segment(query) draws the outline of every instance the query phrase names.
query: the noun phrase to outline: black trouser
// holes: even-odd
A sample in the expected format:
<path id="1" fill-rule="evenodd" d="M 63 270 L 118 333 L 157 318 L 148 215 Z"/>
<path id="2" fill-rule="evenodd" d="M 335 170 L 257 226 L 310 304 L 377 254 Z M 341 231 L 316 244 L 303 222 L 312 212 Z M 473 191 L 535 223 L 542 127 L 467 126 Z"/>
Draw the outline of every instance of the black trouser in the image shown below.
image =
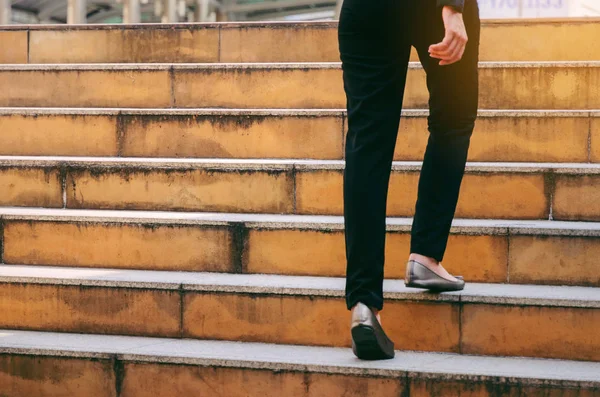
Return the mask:
<path id="1" fill-rule="evenodd" d="M 477 112 L 478 96 L 478 75 L 477 70 L 480 24 L 477 0 L 467 0 L 463 15 L 469 39 L 463 59 L 454 65 L 439 66 L 439 61 L 430 57 L 427 50 L 430 45 L 442 41 L 445 32 L 440 8 L 436 6 L 436 0 L 344 0 L 339 27 L 339 41 L 348 111 L 348 132 L 346 146 L 346 167 L 344 177 L 344 189 L 347 267 L 346 295 L 348 309 L 360 302 L 381 310 L 383 304 L 382 286 L 383 282 L 386 223 L 386 205 L 392 161 L 397 137 L 411 46 L 415 47 L 427 76 L 427 84 L 430 95 L 428 125 L 430 134 L 418 187 L 418 197 L 412 231 L 411 252 L 442 260 L 444 254 L 464 172 L 470 140 Z"/>

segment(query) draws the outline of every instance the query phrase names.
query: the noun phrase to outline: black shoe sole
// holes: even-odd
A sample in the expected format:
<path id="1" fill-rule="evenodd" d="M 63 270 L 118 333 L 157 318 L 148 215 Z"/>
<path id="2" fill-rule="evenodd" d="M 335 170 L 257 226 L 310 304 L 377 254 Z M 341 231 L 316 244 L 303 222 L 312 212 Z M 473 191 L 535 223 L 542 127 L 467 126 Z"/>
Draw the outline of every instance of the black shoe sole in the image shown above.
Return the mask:
<path id="1" fill-rule="evenodd" d="M 384 335 L 379 335 L 379 339 L 375 330 L 371 327 L 363 325 L 358 325 L 351 329 L 353 353 L 360 359 L 365 360 L 377 360 L 392 359 L 395 355 L 393 343 Z"/>

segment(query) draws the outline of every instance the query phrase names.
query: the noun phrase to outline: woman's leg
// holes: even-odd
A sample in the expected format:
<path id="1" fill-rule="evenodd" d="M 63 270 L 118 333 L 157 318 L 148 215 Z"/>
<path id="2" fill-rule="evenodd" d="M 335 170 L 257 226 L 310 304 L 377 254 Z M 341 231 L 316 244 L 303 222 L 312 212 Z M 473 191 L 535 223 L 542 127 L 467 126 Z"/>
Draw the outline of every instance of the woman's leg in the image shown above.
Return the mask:
<path id="1" fill-rule="evenodd" d="M 463 16 L 469 40 L 462 60 L 452 65 L 440 66 L 438 60 L 430 57 L 428 51 L 430 45 L 442 41 L 444 34 L 444 27 L 441 15 L 441 9 L 436 6 L 434 1 L 421 1 L 417 13 L 417 22 L 414 26 L 413 41 L 427 75 L 427 84 L 430 94 L 430 115 L 428 120 L 430 136 L 425 155 L 419 183 L 416 211 L 412 229 L 411 254 L 419 254 L 428 258 L 433 262 L 441 262 L 445 252 L 452 220 L 454 216 L 466 163 L 467 155 L 477 113 L 478 99 L 478 60 L 480 24 L 477 0 L 466 0 Z"/>
<path id="2" fill-rule="evenodd" d="M 407 5 L 413 0 L 345 0 L 342 10 L 339 27 L 339 43 L 348 111 L 348 132 L 346 144 L 346 167 L 344 177 L 344 209 L 346 236 L 347 270 L 346 297 L 348 309 L 352 308 L 359 302 L 380 311 L 383 305 L 383 295 L 382 291 L 386 225 L 386 204 L 391 167 L 400 118 L 410 49 L 409 37 L 402 29 L 407 26 Z"/>

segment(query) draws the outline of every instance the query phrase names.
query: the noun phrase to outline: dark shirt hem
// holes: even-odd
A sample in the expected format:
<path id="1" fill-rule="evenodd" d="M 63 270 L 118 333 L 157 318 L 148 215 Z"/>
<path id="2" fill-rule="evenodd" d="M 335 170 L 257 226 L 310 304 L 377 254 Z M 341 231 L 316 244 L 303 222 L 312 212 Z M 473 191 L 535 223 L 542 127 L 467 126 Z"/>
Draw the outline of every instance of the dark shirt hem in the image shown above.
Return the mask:
<path id="1" fill-rule="evenodd" d="M 464 6 L 464 1 L 466 0 L 437 0 L 437 3 L 439 7 L 446 6 L 450 6 L 454 8 L 459 12 L 463 12 Z"/>

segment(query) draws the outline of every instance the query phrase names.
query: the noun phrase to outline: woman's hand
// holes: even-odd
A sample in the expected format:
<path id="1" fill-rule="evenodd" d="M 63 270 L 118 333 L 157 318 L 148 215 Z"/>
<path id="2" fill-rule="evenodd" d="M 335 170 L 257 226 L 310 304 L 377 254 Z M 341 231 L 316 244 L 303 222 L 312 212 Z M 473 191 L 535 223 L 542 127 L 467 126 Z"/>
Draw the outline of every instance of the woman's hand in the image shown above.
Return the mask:
<path id="1" fill-rule="evenodd" d="M 445 29 L 445 36 L 442 42 L 429 46 L 429 53 L 432 58 L 440 59 L 440 66 L 449 65 L 457 62 L 461 60 L 464 53 L 468 38 L 465 27 L 462 14 L 450 6 L 444 6 L 442 12 Z"/>

